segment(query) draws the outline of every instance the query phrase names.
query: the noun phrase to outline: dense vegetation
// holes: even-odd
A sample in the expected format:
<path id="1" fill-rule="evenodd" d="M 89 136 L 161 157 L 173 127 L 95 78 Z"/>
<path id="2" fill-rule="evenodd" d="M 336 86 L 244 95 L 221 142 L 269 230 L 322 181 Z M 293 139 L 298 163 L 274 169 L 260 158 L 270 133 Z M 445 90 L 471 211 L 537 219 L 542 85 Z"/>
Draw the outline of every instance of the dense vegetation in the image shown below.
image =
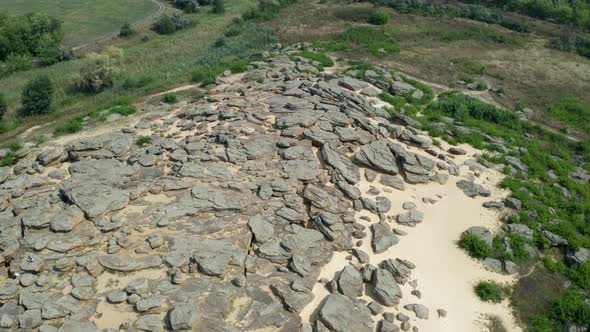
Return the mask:
<path id="1" fill-rule="evenodd" d="M 590 247 L 590 188 L 571 179 L 570 174 L 580 163 L 588 169 L 589 147 L 588 142 L 574 143 L 557 134 L 553 134 L 527 122 L 520 121 L 515 113 L 500 109 L 464 95 L 452 93 L 440 96 L 439 100 L 426 108 L 423 117 L 416 117 L 432 135 L 440 136 L 452 143 L 464 142 L 497 152 L 484 157 L 487 161 L 502 163 L 506 155 L 516 157 L 529 167 L 527 173 L 507 166 L 504 171 L 509 175 L 500 184 L 511 191 L 513 196 L 522 202 L 523 208 L 506 221 L 527 224 L 534 232 L 534 241 L 530 243 L 521 237 L 510 233 L 511 260 L 520 261 L 530 258 L 526 245 L 533 245 L 542 252 L 551 248 L 548 242 L 539 231 L 545 229 L 564 237 L 571 248 Z M 587 289 L 590 278 L 590 269 L 585 265 L 580 266 L 557 265 L 553 263 L 552 271 L 563 274 L 572 280 L 572 285 L 560 294 L 529 323 L 534 331 L 553 331 L 567 321 L 585 325 L 590 324 L 590 306 L 586 303 L 588 294 L 580 291 Z M 473 256 L 497 255 L 496 240 L 491 251 L 484 243 L 465 236 L 460 243 Z M 564 112 L 564 108 L 571 106 L 572 100 L 566 100 L 549 108 L 547 112 Z M 451 124 L 440 121 L 443 116 L 453 118 L 457 124 Z M 568 114 L 568 118 L 576 118 L 576 114 Z M 460 130 L 459 125 L 472 130 Z"/>
<path id="2" fill-rule="evenodd" d="M 59 61 L 67 59 L 69 56 L 68 52 L 60 50 L 60 45 L 63 35 L 60 22 L 55 19 L 43 14 L 27 14 L 14 16 L 0 15 L 0 77 L 7 76 L 14 72 L 32 68 L 34 58 L 38 58 L 41 65 L 50 65 Z"/>
<path id="3" fill-rule="evenodd" d="M 491 302 L 500 302 L 503 297 L 501 288 L 493 281 L 482 281 L 477 284 L 474 289 L 476 294 L 482 301 Z"/>

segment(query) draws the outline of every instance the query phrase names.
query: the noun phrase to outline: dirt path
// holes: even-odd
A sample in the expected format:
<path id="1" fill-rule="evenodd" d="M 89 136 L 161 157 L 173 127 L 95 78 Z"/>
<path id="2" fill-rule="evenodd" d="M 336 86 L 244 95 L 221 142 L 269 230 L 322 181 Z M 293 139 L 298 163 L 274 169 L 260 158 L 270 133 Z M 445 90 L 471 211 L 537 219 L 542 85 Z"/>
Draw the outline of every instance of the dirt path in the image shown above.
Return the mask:
<path id="1" fill-rule="evenodd" d="M 137 27 L 145 23 L 150 20 L 155 18 L 159 16 L 164 12 L 165 8 L 165 4 L 158 0 L 149 0 L 158 6 L 157 11 L 147 16 L 142 19 L 131 24 L 133 27 Z M 113 32 L 109 34 L 98 38 L 88 43 L 76 46 L 72 48 L 73 51 L 77 51 L 94 46 L 100 43 L 104 42 L 113 38 L 117 37 L 119 32 Z"/>

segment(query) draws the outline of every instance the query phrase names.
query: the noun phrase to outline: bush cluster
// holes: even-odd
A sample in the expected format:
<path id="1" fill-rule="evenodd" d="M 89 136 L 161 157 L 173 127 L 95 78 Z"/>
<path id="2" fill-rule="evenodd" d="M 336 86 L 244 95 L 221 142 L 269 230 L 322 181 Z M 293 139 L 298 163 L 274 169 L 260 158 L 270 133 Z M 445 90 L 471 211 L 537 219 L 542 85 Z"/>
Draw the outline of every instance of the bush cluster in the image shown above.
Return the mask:
<path id="1" fill-rule="evenodd" d="M 44 115 L 50 113 L 52 110 L 52 103 L 54 90 L 53 85 L 48 76 L 42 75 L 44 76 L 39 76 L 27 83 L 22 92 L 21 101 L 22 99 L 22 114 L 26 116 Z"/>
<path id="2" fill-rule="evenodd" d="M 17 71 L 27 70 L 31 68 L 33 63 L 33 59 L 37 58 L 40 65 L 50 65 L 60 61 L 70 60 L 68 56 L 63 56 L 64 51 L 60 48 L 60 44 L 63 38 L 63 34 L 60 22 L 56 19 L 43 14 L 37 14 L 15 15 L 0 15 L 0 78 Z"/>
<path id="3" fill-rule="evenodd" d="M 382 9 L 377 8 L 373 11 L 367 21 L 369 23 L 375 25 L 386 25 L 389 19 L 389 13 Z"/>
<path id="4" fill-rule="evenodd" d="M 501 288 L 495 282 L 491 281 L 481 281 L 476 285 L 474 290 L 476 294 L 482 301 L 491 302 L 501 302 L 503 297 Z"/>
<path id="5" fill-rule="evenodd" d="M 124 57 L 124 52 L 120 49 L 111 47 L 104 53 L 100 54 L 92 53 L 88 55 L 85 65 L 81 68 L 80 73 L 81 78 L 77 86 L 79 91 L 91 93 L 98 93 L 112 86 L 120 71 L 121 64 Z"/>
<path id="6" fill-rule="evenodd" d="M 171 34 L 179 30 L 181 30 L 189 26 L 189 21 L 185 19 L 182 15 L 176 13 L 171 16 L 165 14 L 159 17 L 159 19 L 154 22 L 152 26 L 152 29 L 159 34 Z"/>
<path id="7" fill-rule="evenodd" d="M 464 234 L 461 238 L 459 242 L 459 247 L 460 247 L 468 252 L 470 256 L 475 257 L 473 258 L 483 259 L 490 256 L 492 251 L 491 247 L 481 238 L 473 234 Z"/>

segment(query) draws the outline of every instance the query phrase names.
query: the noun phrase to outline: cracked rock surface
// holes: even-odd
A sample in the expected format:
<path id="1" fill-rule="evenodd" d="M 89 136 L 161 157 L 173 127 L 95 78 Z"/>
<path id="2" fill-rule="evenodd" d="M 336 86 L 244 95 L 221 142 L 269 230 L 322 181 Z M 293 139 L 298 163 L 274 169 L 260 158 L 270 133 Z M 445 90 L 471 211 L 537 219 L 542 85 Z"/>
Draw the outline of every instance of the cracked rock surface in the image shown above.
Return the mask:
<path id="1" fill-rule="evenodd" d="M 372 242 L 374 252 L 381 252 L 399 242 L 385 216 L 392 204 L 384 197 L 362 198 L 357 185 L 361 178 L 360 168 L 383 175 L 380 180 L 393 190 L 404 190 L 404 183 L 428 183 L 449 175 L 447 163 L 408 151 L 407 145 L 429 149 L 428 138 L 414 128 L 392 122 L 387 113 L 375 108 L 356 90 L 368 88 L 369 83 L 325 73 L 309 74 L 304 60 L 290 61 L 288 48 L 276 53 L 247 73 L 223 78 L 207 97 L 143 115 L 134 125 L 73 139 L 67 143 L 32 149 L 14 168 L 0 168 L 0 260 L 0 324 L 4 330 L 57 328 L 61 331 L 139 330 L 250 331 L 297 331 L 303 323 L 298 314 L 314 297 L 312 291 L 322 268 L 330 260 L 334 251 L 349 251 L 358 237 Z M 373 331 L 375 325 L 369 307 L 357 299 L 368 286 L 379 304 L 394 306 L 402 295 L 397 283 L 406 283 L 410 270 L 403 264 L 393 260 L 376 267 L 348 266 L 337 281 L 330 297 L 319 306 L 315 328 L 322 331 Z M 355 212 L 362 208 L 383 216 L 384 220 L 365 230 L 355 223 Z M 413 210 L 399 213 L 398 223 L 414 225 L 422 221 L 422 213 Z M 486 195 L 485 188 L 466 180 L 460 187 L 469 195 Z M 420 318 L 427 319 L 429 310 L 417 304 L 412 308 Z M 401 81 L 391 86 L 392 91 L 408 89 Z M 381 329 L 392 330 L 397 325 L 383 320 Z M 140 136 L 150 136 L 148 144 L 136 145 Z"/>

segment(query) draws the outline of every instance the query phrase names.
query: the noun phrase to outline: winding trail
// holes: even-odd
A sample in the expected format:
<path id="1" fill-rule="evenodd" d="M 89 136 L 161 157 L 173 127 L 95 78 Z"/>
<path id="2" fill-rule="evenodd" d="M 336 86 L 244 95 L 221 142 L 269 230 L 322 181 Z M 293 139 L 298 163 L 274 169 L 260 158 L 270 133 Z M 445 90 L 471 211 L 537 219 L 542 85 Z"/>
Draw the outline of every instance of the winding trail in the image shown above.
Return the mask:
<path id="1" fill-rule="evenodd" d="M 131 24 L 134 27 L 140 26 L 146 22 L 155 18 L 159 16 L 163 13 L 165 9 L 165 5 L 162 1 L 158 0 L 149 0 L 158 6 L 158 9 L 153 13 Z M 74 51 L 79 51 L 79 50 L 91 47 L 105 41 L 109 40 L 118 36 L 118 32 L 112 32 L 112 33 L 105 35 L 94 40 L 88 43 L 76 46 L 71 49 Z"/>

